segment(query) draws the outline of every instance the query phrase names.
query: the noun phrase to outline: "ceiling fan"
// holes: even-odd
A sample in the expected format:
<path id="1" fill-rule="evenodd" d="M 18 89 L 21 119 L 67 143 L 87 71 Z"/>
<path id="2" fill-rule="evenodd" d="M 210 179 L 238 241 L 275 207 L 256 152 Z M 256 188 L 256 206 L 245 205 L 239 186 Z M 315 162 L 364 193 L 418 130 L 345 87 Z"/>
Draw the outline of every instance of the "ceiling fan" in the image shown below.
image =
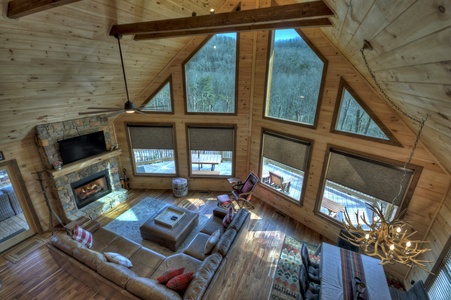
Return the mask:
<path id="1" fill-rule="evenodd" d="M 145 105 L 137 107 L 132 101 L 130 101 L 125 71 L 122 53 L 120 41 L 122 35 L 116 34 L 113 36 L 117 39 L 118 43 L 120 57 L 124 81 L 127 100 L 122 108 L 118 107 L 86 107 L 94 111 L 88 112 L 78 112 L 79 115 L 93 114 L 104 113 L 112 113 L 107 115 L 109 117 L 125 112 L 126 113 L 137 113 L 146 114 L 141 111 Z M 146 111 L 158 111 L 159 106 L 153 106 L 150 108 L 146 107 Z"/>

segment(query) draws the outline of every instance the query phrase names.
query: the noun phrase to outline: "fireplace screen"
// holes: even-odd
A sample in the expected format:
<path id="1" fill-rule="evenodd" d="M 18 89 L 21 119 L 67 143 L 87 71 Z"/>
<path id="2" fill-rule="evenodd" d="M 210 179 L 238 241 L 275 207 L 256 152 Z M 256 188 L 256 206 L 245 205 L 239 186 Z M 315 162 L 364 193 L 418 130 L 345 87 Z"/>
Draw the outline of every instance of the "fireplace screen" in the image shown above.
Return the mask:
<path id="1" fill-rule="evenodd" d="M 79 209 L 108 194 L 111 192 L 111 189 L 108 177 L 108 172 L 104 171 L 90 176 L 71 184 L 76 201 L 77 205 Z"/>

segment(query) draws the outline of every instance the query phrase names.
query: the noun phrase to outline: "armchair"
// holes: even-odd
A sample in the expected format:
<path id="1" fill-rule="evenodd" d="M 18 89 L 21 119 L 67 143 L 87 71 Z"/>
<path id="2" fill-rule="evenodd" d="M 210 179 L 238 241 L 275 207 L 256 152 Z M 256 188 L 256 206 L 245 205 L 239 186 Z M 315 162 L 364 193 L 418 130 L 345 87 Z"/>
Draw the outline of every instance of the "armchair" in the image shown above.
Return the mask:
<path id="1" fill-rule="evenodd" d="M 239 207 L 242 208 L 244 207 L 248 209 L 253 209 L 254 205 L 251 203 L 251 199 L 253 190 L 259 181 L 259 177 L 255 173 L 251 171 L 244 182 L 235 184 L 232 187 L 232 194 L 234 198 L 233 202 L 236 201 Z"/>

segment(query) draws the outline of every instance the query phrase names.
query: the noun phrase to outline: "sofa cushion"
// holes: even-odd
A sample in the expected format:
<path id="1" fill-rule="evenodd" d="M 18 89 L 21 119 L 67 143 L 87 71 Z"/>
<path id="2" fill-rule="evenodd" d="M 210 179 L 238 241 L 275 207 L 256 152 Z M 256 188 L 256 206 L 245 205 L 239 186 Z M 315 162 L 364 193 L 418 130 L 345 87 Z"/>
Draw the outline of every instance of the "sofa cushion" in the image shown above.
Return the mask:
<path id="1" fill-rule="evenodd" d="M 157 281 L 162 284 L 166 284 L 169 280 L 176 276 L 183 274 L 185 268 L 173 268 L 171 269 L 170 269 L 165 272 L 157 278 Z"/>
<path id="2" fill-rule="evenodd" d="M 211 236 L 207 234 L 200 232 L 199 232 L 184 251 L 183 253 L 184 253 L 200 260 L 204 260 L 206 256 L 205 251 L 205 249 L 207 242 Z"/>
<path id="3" fill-rule="evenodd" d="M 168 288 L 164 285 L 160 284 L 156 280 L 142 277 L 134 277 L 129 280 L 126 286 L 127 291 L 133 294 L 142 299 L 149 300 L 157 300 L 182 299 L 180 295 L 176 292 Z"/>
<path id="4" fill-rule="evenodd" d="M 86 245 L 83 244 L 74 240 L 69 236 L 65 234 L 59 234 L 57 233 L 50 238 L 50 241 L 53 245 L 67 254 L 73 256 L 73 253 L 75 249 L 80 248 L 86 248 Z"/>
<path id="5" fill-rule="evenodd" d="M 169 256 L 161 263 L 156 271 L 149 277 L 156 280 L 160 276 L 166 271 L 172 268 L 179 268 L 184 267 L 186 272 L 195 272 L 201 264 L 201 261 L 195 258 L 190 256 L 183 253 L 179 253 Z"/>
<path id="6" fill-rule="evenodd" d="M 92 249 L 102 253 L 109 252 L 114 252 L 119 253 L 124 256 L 130 259 L 130 258 L 136 251 L 142 247 L 142 245 L 118 235 L 104 228 L 99 228 L 93 235 L 94 240 Z"/>
<path id="7" fill-rule="evenodd" d="M 73 257 L 84 264 L 90 268 L 94 270 L 97 270 L 98 265 L 103 262 L 107 261 L 106 257 L 103 254 L 93 250 L 86 248 L 76 248 L 73 252 Z"/>
<path id="8" fill-rule="evenodd" d="M 249 214 L 249 212 L 248 211 L 244 209 L 240 209 L 235 215 L 229 225 L 228 228 L 232 228 L 238 231 L 240 230 L 246 219 Z"/>
<path id="9" fill-rule="evenodd" d="M 129 268 L 133 266 L 132 262 L 129 259 L 118 253 L 112 252 L 105 252 L 104 254 L 108 261 L 118 264 L 122 265 Z"/>
<path id="10" fill-rule="evenodd" d="M 84 229 L 77 224 L 74 229 L 73 231 L 72 238 L 77 241 L 84 244 L 89 248 L 93 247 L 92 246 L 93 240 L 92 234 L 88 231 Z"/>
<path id="11" fill-rule="evenodd" d="M 218 269 L 220 264 L 222 260 L 222 256 L 218 253 L 214 253 L 206 258 L 202 263 L 199 268 L 194 274 L 193 278 L 187 288 L 183 295 L 183 299 L 194 300 L 201 299 L 207 289 L 210 282 Z"/>
<path id="12" fill-rule="evenodd" d="M 228 228 L 224 234 L 223 234 L 213 250 L 213 254 L 214 253 L 218 252 L 220 254 L 224 257 L 225 257 L 231 246 L 238 232 L 234 229 L 230 228 L 229 229 Z"/>
<path id="13" fill-rule="evenodd" d="M 126 267 L 115 263 L 107 262 L 103 262 L 98 265 L 97 270 L 98 273 L 107 279 L 108 279 L 116 284 L 124 289 L 129 279 L 137 276 L 133 271 Z"/>
<path id="14" fill-rule="evenodd" d="M 214 217 L 209 218 L 204 227 L 199 231 L 208 235 L 212 235 L 217 229 L 221 229 L 221 234 L 224 230 L 222 223 L 223 217 L 221 218 L 213 216 Z"/>
<path id="15" fill-rule="evenodd" d="M 133 264 L 132 270 L 140 277 L 150 277 L 155 271 L 158 267 L 167 257 L 147 248 L 141 247 L 129 258 Z"/>
<path id="16" fill-rule="evenodd" d="M 230 206 L 227 213 L 224 217 L 222 221 L 222 224 L 224 228 L 227 228 L 233 219 L 234 217 L 234 209 L 231 205 L 231 208 Z"/>
<path id="17" fill-rule="evenodd" d="M 189 272 L 174 277 L 167 282 L 166 286 L 172 290 L 179 292 L 179 293 L 183 293 L 188 286 L 192 279 L 194 274 L 194 272 Z"/>
<path id="18" fill-rule="evenodd" d="M 194 274 L 193 278 L 184 293 L 183 298 L 189 300 L 201 299 L 217 270 L 223 258 L 219 253 L 214 253 L 206 258 L 202 263 L 199 268 Z"/>
<path id="19" fill-rule="evenodd" d="M 206 255 L 210 253 L 219 240 L 221 234 L 221 230 L 219 229 L 217 229 L 208 239 L 205 245 L 204 250 L 204 254 Z"/>

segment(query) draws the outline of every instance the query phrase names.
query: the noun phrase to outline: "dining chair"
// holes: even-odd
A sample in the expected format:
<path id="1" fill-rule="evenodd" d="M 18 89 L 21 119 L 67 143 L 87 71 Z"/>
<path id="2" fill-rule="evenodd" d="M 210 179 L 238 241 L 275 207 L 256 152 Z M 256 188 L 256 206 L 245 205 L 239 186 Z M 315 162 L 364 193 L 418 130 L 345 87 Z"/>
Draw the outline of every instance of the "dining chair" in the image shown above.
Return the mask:
<path id="1" fill-rule="evenodd" d="M 320 284 L 321 279 L 320 275 L 320 271 L 319 264 L 310 260 L 308 253 L 307 245 L 305 243 L 302 245 L 301 252 L 302 260 L 307 272 L 308 277 L 309 281 L 311 281 L 315 283 Z"/>
<path id="2" fill-rule="evenodd" d="M 302 297 L 302 298 L 307 300 L 314 299 L 319 299 L 319 295 L 320 289 L 315 286 L 309 282 L 308 275 L 308 274 L 305 267 L 301 266 L 299 274 L 300 293 Z"/>

